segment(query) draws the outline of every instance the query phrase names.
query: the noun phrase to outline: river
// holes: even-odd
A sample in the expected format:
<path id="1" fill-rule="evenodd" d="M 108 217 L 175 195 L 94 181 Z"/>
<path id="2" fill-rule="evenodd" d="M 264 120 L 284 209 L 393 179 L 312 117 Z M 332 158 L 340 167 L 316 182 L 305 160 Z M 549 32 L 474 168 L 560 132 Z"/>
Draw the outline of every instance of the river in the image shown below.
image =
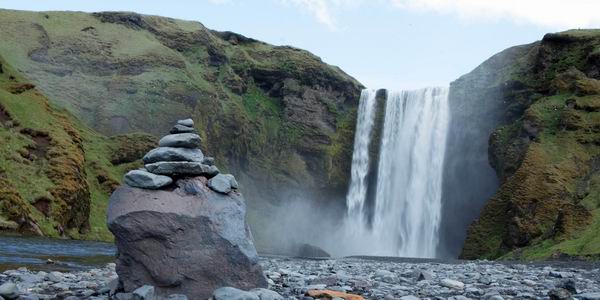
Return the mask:
<path id="1" fill-rule="evenodd" d="M 91 267 L 96 267 L 103 266 L 110 262 L 114 261 L 116 249 L 114 245 L 110 243 L 87 241 L 56 239 L 37 237 L 26 237 L 7 235 L 0 235 L 0 272 L 9 269 L 14 269 L 25 266 L 31 270 L 48 270 L 67 271 L 87 269 Z M 47 263 L 49 259 L 55 263 Z"/>

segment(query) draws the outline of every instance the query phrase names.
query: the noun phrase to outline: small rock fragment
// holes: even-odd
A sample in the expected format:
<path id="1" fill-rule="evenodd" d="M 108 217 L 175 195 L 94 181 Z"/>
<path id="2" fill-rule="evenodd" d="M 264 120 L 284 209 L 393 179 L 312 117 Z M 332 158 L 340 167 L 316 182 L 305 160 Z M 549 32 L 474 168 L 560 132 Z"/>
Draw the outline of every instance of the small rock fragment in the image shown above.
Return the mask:
<path id="1" fill-rule="evenodd" d="M 441 281 L 440 284 L 441 285 L 445 287 L 456 289 L 463 289 L 464 287 L 464 283 L 462 282 L 446 278 Z"/>
<path id="2" fill-rule="evenodd" d="M 114 297 L 115 300 L 133 300 L 133 294 L 131 293 L 117 293 Z"/>
<path id="3" fill-rule="evenodd" d="M 561 288 L 557 288 L 550 290 L 548 293 L 550 300 L 569 300 L 573 299 L 573 298 L 570 292 L 565 289 Z"/>
<path id="4" fill-rule="evenodd" d="M 5 284 L 0 285 L 0 297 L 2 297 L 8 300 L 17 299 L 19 296 L 20 292 L 18 288 L 15 283 L 9 282 L 3 283 Z"/>
<path id="5" fill-rule="evenodd" d="M 414 273 L 414 277 L 415 277 L 417 281 L 428 280 L 432 280 L 433 278 L 433 273 L 430 272 L 425 270 L 416 270 Z"/>
<path id="6" fill-rule="evenodd" d="M 600 300 L 600 292 L 594 292 L 592 293 L 585 293 L 577 295 L 578 298 L 582 300 Z"/>
<path id="7" fill-rule="evenodd" d="M 202 162 L 202 163 L 210 166 L 214 165 L 215 160 L 214 159 L 213 157 L 205 157 L 203 161 Z"/>
<path id="8" fill-rule="evenodd" d="M 229 174 L 219 174 L 212 178 L 208 182 L 208 186 L 213 190 L 220 193 L 227 194 L 233 189 L 238 189 L 238 184 L 233 175 Z"/>
<path id="9" fill-rule="evenodd" d="M 250 290 L 250 293 L 254 294 L 259 297 L 260 300 L 284 300 L 284 299 L 281 295 L 274 291 L 267 289 L 261 288 L 258 288 Z"/>
<path id="10" fill-rule="evenodd" d="M 171 178 L 167 176 L 159 175 L 154 174 L 146 171 L 140 170 L 132 170 L 127 173 L 124 177 L 124 183 L 132 187 L 147 189 L 159 189 L 168 185 L 173 182 Z"/>
<path id="11" fill-rule="evenodd" d="M 172 294 L 167 297 L 166 300 L 188 300 L 188 297 L 186 295 L 178 294 Z"/>
<path id="12" fill-rule="evenodd" d="M 133 300 L 155 300 L 155 298 L 154 287 L 149 285 L 145 285 L 133 291 Z"/>
<path id="13" fill-rule="evenodd" d="M 561 281 L 557 286 L 558 288 L 562 288 L 568 291 L 572 294 L 577 294 L 576 283 L 573 279 L 568 279 Z"/>
<path id="14" fill-rule="evenodd" d="M 327 290 L 311 290 L 307 292 L 305 296 L 313 297 L 313 298 L 317 299 L 324 298 L 328 299 L 337 298 L 335 297 L 341 298 L 345 300 L 363 300 L 365 299 L 361 296 L 337 291 Z"/>
<path id="15" fill-rule="evenodd" d="M 218 289 L 213 292 L 213 300 L 262 300 L 256 294 L 231 287 L 223 287 Z"/>

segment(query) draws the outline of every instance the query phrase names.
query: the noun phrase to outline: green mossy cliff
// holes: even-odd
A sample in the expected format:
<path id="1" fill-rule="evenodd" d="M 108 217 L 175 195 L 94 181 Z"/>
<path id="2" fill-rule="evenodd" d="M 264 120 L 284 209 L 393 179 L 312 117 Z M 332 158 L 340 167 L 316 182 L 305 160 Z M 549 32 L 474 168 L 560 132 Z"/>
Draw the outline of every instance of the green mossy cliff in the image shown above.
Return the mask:
<path id="1" fill-rule="evenodd" d="M 573 30 L 555 34 L 547 34 L 540 42 L 508 49 L 487 61 L 471 73 L 464 76 L 451 85 L 459 93 L 470 93 L 472 101 L 466 105 L 494 106 L 499 125 L 489 139 L 489 160 L 500 180 L 500 188 L 484 207 L 479 218 L 471 225 L 461 254 L 463 258 L 547 259 L 556 258 L 600 258 L 600 166 L 600 30 Z"/>
<path id="2" fill-rule="evenodd" d="M 117 185 L 125 168 L 141 165 L 137 159 L 139 155 L 155 144 L 154 138 L 148 135 L 138 134 L 109 138 L 97 133 L 83 125 L 72 115 L 50 103 L 40 91 L 0 57 L 0 230 L 58 237 L 85 238 L 100 240 L 109 240 L 110 236 L 105 227 L 104 217 L 108 196 Z M 136 159 L 111 162 L 111 157 L 129 152 L 138 152 Z"/>
<path id="3" fill-rule="evenodd" d="M 59 224 L 85 233 L 89 225 L 84 216 L 91 210 L 90 220 L 103 216 L 102 206 L 94 213 L 93 199 L 106 199 L 111 188 L 118 182 L 126 165 L 142 154 L 136 149 L 122 149 L 113 153 L 97 149 L 99 159 L 93 163 L 87 160 L 86 137 L 79 128 L 91 128 L 99 133 L 89 134 L 97 137 L 99 147 L 129 147 L 131 137 L 148 145 L 148 137 L 132 136 L 108 139 L 104 136 L 143 132 L 156 136 L 164 135 L 176 119 L 192 117 L 204 142 L 202 148 L 207 154 L 226 164 L 219 166 L 222 170 L 236 174 L 252 209 L 257 202 L 269 207 L 283 201 L 293 191 L 301 189 L 308 198 L 335 199 L 344 196 L 350 169 L 357 103 L 362 85 L 338 68 L 326 64 L 309 52 L 286 46 L 274 46 L 233 33 L 212 31 L 199 23 L 133 13 L 107 12 L 90 14 L 73 12 L 31 12 L 0 10 L 0 56 L 24 76 L 22 81 L 36 87 L 36 93 L 46 96 L 54 113 L 61 107 L 71 114 L 83 124 L 72 125 L 76 130 L 68 130 L 49 121 L 47 130 L 37 129 L 51 135 L 53 130 L 65 131 L 68 151 L 80 177 L 69 177 L 73 190 L 58 190 L 43 197 L 73 195 L 64 210 L 78 212 Z M 40 194 L 24 195 L 24 190 L 17 188 L 25 202 L 35 202 L 52 183 L 52 176 L 63 178 L 68 174 L 53 174 L 40 184 Z M 46 174 L 45 167 L 32 167 L 31 172 L 18 175 L 38 181 L 34 171 Z M 100 187 L 90 183 L 91 177 L 100 177 Z M 24 124 L 28 121 L 26 115 L 17 118 Z M 9 105 L 5 105 L 11 116 L 16 116 Z M 265 214 L 256 218 L 268 219 Z"/>

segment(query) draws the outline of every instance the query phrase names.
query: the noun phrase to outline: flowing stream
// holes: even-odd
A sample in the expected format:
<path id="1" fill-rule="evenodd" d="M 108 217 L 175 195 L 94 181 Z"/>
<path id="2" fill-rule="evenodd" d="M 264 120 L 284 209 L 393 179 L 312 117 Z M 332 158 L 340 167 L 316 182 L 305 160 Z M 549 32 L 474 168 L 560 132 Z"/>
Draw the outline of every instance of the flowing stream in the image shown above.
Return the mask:
<path id="1" fill-rule="evenodd" d="M 443 167 L 449 118 L 448 109 L 448 88 L 426 88 L 412 91 L 388 92 L 385 104 L 385 112 L 383 120 L 383 129 L 380 140 L 373 140 L 372 130 L 376 119 L 375 113 L 377 102 L 374 97 L 375 91 L 363 91 L 360 101 L 352 167 L 352 177 L 347 197 L 348 217 L 353 220 L 352 231 L 355 238 L 367 241 L 369 249 L 361 249 L 365 255 L 383 255 L 434 258 L 437 250 L 442 207 L 441 198 Z M 369 145 L 373 143 L 380 143 L 377 165 L 371 164 L 377 176 L 373 178 L 367 178 L 370 164 Z M 375 196 L 369 209 L 367 200 L 368 188 L 373 188 Z M 367 185 L 369 179 L 377 181 Z"/>
<path id="2" fill-rule="evenodd" d="M 25 266 L 32 270 L 51 270 L 66 271 L 88 269 L 94 267 L 101 267 L 110 262 L 114 262 L 115 254 L 116 250 L 114 245 L 110 243 L 87 241 L 54 239 L 41 237 L 31 237 L 7 235 L 0 235 L 0 272 L 9 269 L 15 269 Z M 49 259 L 53 261 L 52 265 L 47 263 Z"/>

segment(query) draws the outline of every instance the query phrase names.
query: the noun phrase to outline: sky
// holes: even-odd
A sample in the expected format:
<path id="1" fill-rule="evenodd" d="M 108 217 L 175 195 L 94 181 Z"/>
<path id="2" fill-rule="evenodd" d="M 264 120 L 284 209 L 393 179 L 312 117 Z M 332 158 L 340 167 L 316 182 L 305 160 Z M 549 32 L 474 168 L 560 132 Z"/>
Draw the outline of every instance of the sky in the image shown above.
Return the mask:
<path id="1" fill-rule="evenodd" d="M 42 11 L 49 10 L 94 11 L 129 11 L 197 21 L 212 29 L 235 32 L 276 45 L 289 45 L 308 50 L 320 57 L 327 63 L 338 66 L 369 88 L 412 89 L 428 86 L 444 86 L 471 70 L 494 54 L 514 45 L 530 43 L 542 38 L 545 33 L 575 28 L 600 27 L 600 0 L 171 0 L 167 1 L 141 0 L 105 0 L 91 1 L 69 0 L 0 0 L 0 8 Z"/>

